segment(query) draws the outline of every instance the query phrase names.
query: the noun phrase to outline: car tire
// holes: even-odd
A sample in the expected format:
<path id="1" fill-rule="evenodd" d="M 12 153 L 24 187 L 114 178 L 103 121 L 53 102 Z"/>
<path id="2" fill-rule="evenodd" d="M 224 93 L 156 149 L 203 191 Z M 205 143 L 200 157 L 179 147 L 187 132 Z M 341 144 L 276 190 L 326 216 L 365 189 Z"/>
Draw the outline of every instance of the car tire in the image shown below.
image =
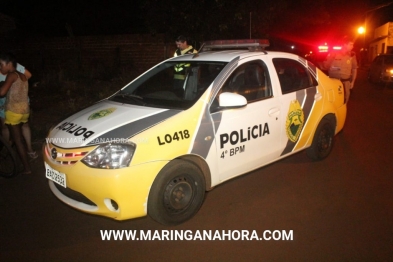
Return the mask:
<path id="1" fill-rule="evenodd" d="M 194 216 L 200 208 L 204 200 L 205 190 L 205 181 L 201 171 L 197 166 L 190 162 L 183 160 L 173 160 L 161 170 L 155 179 L 150 190 L 147 207 L 148 215 L 156 221 L 165 225 L 176 225 L 185 222 Z"/>
<path id="2" fill-rule="evenodd" d="M 314 160 L 321 160 L 327 157 L 330 153 L 332 149 L 333 145 L 333 140 L 335 132 L 334 124 L 326 118 L 323 118 L 319 124 L 317 128 L 311 145 L 306 151 L 308 157 Z"/>

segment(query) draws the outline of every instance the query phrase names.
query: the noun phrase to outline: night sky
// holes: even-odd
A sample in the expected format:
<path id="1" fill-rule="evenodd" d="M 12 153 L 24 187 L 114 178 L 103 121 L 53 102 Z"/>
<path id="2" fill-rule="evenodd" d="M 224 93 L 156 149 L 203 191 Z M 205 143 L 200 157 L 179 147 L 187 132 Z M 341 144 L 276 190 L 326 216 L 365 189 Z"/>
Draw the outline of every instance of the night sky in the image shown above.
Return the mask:
<path id="1" fill-rule="evenodd" d="M 325 6 L 330 14 L 330 24 L 326 25 L 326 27 L 322 27 L 318 35 L 318 38 L 321 44 L 325 41 L 329 42 L 332 39 L 336 39 L 342 36 L 347 35 L 357 37 L 361 37 L 357 34 L 357 30 L 360 26 L 364 26 L 367 18 L 367 35 L 370 40 L 372 37 L 373 29 L 382 25 L 388 22 L 393 22 L 393 1 L 385 0 L 325 0 Z M 380 6 L 388 3 L 392 3 L 384 8 Z M 370 11 L 374 9 L 377 10 Z"/>
<path id="2" fill-rule="evenodd" d="M 148 32 L 144 22 L 144 12 L 140 10 L 139 5 L 144 0 L 121 1 L 123 0 L 74 0 L 54 1 L 42 0 L 38 1 L 16 0 L 1 0 L 2 4 L 0 12 L 15 18 L 18 30 L 22 30 L 25 34 L 32 35 L 57 36 L 66 36 L 72 34 L 77 36 L 88 35 L 127 34 Z M 379 26 L 389 21 L 393 21 L 393 4 L 389 6 L 370 12 L 366 12 L 384 3 L 388 3 L 393 1 L 371 0 L 331 0 L 325 2 L 325 7 L 329 11 L 331 23 L 321 28 L 320 36 L 321 41 L 339 35 L 355 32 L 358 27 L 363 24 L 367 16 L 369 28 Z M 180 6 L 183 1 L 179 1 Z"/>
<path id="3" fill-rule="evenodd" d="M 0 10 L 4 13 L 16 19 L 17 27 L 27 33 L 32 35 L 59 36 L 68 36 L 71 28 L 73 35 L 95 35 L 118 34 L 141 33 L 147 31 L 143 26 L 143 16 L 139 9 L 139 0 L 126 1 L 118 0 L 103 0 L 99 1 L 85 0 L 75 0 L 53 1 L 43 0 L 37 1 L 15 0 L 0 0 L 6 2 Z"/>

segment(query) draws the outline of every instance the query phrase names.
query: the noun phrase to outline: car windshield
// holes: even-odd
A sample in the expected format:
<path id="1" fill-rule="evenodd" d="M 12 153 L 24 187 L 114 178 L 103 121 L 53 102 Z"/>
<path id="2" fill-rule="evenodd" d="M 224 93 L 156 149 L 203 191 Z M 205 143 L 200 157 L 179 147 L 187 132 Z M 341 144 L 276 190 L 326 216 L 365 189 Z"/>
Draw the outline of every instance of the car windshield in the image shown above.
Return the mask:
<path id="1" fill-rule="evenodd" d="M 384 60 L 384 63 L 387 65 L 393 65 L 393 56 L 386 56 Z"/>
<path id="2" fill-rule="evenodd" d="M 225 62 L 205 62 L 185 61 L 177 62 L 169 61 L 156 66 L 129 84 L 110 98 L 110 100 L 125 103 L 153 107 L 177 109 L 185 110 L 192 106 L 208 88 L 227 63 Z"/>

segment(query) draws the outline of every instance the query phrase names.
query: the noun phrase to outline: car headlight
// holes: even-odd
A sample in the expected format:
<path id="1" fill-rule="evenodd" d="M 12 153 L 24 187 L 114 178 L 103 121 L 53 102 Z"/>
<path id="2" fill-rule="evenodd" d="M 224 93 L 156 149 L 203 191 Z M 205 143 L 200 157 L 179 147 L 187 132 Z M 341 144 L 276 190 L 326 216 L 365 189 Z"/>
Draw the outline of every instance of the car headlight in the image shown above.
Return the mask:
<path id="1" fill-rule="evenodd" d="M 393 69 L 386 69 L 386 72 L 391 75 L 393 75 Z"/>
<path id="2" fill-rule="evenodd" d="M 88 166 L 95 168 L 108 169 L 114 169 L 126 167 L 128 166 L 133 156 L 135 151 L 136 145 L 132 143 L 126 144 L 118 144 L 114 143 L 112 144 L 104 144 L 99 146 L 83 158 L 82 162 Z"/>

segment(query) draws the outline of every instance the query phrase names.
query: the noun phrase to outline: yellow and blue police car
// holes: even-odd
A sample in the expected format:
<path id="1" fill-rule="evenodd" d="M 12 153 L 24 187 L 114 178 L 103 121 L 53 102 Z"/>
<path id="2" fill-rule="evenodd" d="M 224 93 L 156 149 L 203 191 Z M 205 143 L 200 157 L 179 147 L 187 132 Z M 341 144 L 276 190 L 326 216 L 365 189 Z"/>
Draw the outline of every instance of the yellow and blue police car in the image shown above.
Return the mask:
<path id="1" fill-rule="evenodd" d="M 226 181 L 305 149 L 312 160 L 319 160 L 328 156 L 332 148 L 334 136 L 343 128 L 346 117 L 346 108 L 343 85 L 339 80 L 329 78 L 315 66 L 303 58 L 293 54 L 265 50 L 268 40 L 249 39 L 205 42 L 200 53 L 171 58 L 155 66 L 131 82 L 113 95 L 79 112 L 56 125 L 49 133 L 43 148 L 46 173 L 51 191 L 63 202 L 79 210 L 120 220 L 134 218 L 148 215 L 162 224 L 171 225 L 182 223 L 195 215 L 204 201 L 205 192 Z M 173 76 L 181 71 L 184 76 L 180 81 Z"/>

